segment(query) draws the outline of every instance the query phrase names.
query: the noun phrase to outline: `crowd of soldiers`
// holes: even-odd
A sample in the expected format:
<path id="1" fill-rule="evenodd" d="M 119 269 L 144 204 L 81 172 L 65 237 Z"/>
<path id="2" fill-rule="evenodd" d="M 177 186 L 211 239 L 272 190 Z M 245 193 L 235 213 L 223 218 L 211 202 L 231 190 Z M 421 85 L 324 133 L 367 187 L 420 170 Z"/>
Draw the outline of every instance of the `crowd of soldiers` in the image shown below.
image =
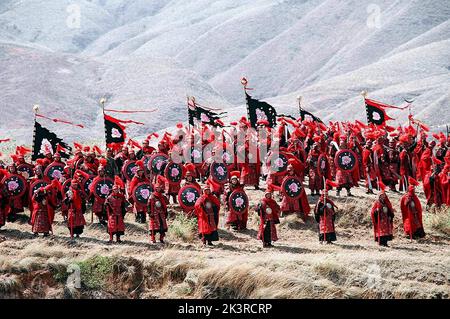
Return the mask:
<path id="1" fill-rule="evenodd" d="M 393 238 L 394 209 L 386 192 L 402 192 L 400 207 L 405 235 L 412 239 L 425 237 L 422 219 L 422 205 L 415 192 L 415 188 L 422 184 L 426 198 L 426 208 L 450 206 L 450 139 L 442 133 L 432 134 L 420 127 L 377 127 L 359 122 L 330 122 L 328 126 L 312 121 L 296 121 L 281 118 L 276 129 L 270 129 L 263 120 L 257 130 L 252 129 L 246 117 L 230 124 L 231 129 L 212 127 L 207 125 L 197 128 L 189 128 L 179 125 L 177 134 L 165 133 L 161 140 L 157 134 L 152 134 L 140 144 L 134 143 L 108 145 L 104 153 L 99 147 L 90 147 L 74 143 L 75 150 L 68 160 L 63 159 L 65 152 L 47 149 L 42 157 L 32 163 L 27 161 L 29 150 L 19 145 L 6 163 L 0 161 L 0 228 L 5 227 L 28 208 L 31 231 L 36 235 L 49 236 L 56 213 L 61 213 L 73 241 L 83 233 L 89 211 L 106 228 L 110 242 L 120 242 L 126 227 L 123 219 L 127 213 L 134 214 L 137 223 L 148 223 L 150 241 L 156 243 L 157 237 L 162 244 L 169 227 L 168 208 L 170 204 L 181 207 L 180 213 L 197 220 L 199 237 L 205 246 L 219 240 L 218 228 L 221 208 L 226 211 L 225 227 L 238 231 L 246 229 L 250 207 L 246 189 L 253 187 L 262 194 L 255 210 L 261 220 L 257 237 L 267 248 L 278 239 L 276 226 L 284 216 L 295 214 L 304 220 L 310 218 L 310 204 L 314 204 L 313 214 L 318 226 L 319 241 L 325 243 L 336 241 L 335 220 L 338 207 L 332 200 L 330 191 L 334 188 L 336 197 L 342 196 L 341 191 L 345 188 L 347 196 L 352 197 L 352 189 L 363 186 L 367 194 L 377 194 L 370 212 L 372 220 L 375 241 L 384 246 Z M 188 151 L 190 160 L 176 161 L 174 155 L 184 154 Z M 306 186 L 312 199 L 318 197 L 315 203 L 309 203 Z M 155 147 L 150 146 L 151 140 L 160 139 Z M 196 139 L 200 144 L 199 148 L 193 143 Z M 263 148 L 269 151 L 265 154 L 260 153 Z"/>

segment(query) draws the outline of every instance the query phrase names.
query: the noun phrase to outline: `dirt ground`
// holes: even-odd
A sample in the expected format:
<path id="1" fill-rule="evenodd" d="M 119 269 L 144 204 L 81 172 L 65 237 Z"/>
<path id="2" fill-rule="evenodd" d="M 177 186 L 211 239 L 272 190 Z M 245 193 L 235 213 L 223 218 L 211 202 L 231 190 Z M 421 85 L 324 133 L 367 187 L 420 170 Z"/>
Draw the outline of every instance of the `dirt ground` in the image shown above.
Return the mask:
<path id="1" fill-rule="evenodd" d="M 182 213 L 170 206 L 172 218 L 169 222 L 169 233 L 164 244 L 150 244 L 146 225 L 136 223 L 132 214 L 126 215 L 126 232 L 122 244 L 109 244 L 106 229 L 95 221 L 92 225 L 90 213 L 86 215 L 88 224 L 81 238 L 72 243 L 61 214 L 56 215 L 53 236 L 34 238 L 26 214 L 14 223 L 8 223 L 0 231 L 0 297 L 7 298 L 450 298 L 450 260 L 450 209 L 430 212 L 425 211 L 423 194 L 419 194 L 424 207 L 425 239 L 411 241 L 404 236 L 399 207 L 400 195 L 387 192 L 396 211 L 395 224 L 395 237 L 389 248 L 379 247 L 374 240 L 369 210 L 377 195 L 366 195 L 362 187 L 354 190 L 355 198 L 337 197 L 332 190 L 329 197 L 338 205 L 337 240 L 333 245 L 321 245 L 318 239 L 317 224 L 312 217 L 305 221 L 296 216 L 283 217 L 278 227 L 279 240 L 273 248 L 264 248 L 256 238 L 259 220 L 253 208 L 264 193 L 247 188 L 252 207 L 247 230 L 238 232 L 224 229 L 225 215 L 221 211 L 220 241 L 213 247 L 204 247 L 195 235 L 194 223 L 175 216 Z M 81 265 L 81 286 L 70 284 L 72 265 Z M 312 209 L 318 198 L 308 196 Z"/>

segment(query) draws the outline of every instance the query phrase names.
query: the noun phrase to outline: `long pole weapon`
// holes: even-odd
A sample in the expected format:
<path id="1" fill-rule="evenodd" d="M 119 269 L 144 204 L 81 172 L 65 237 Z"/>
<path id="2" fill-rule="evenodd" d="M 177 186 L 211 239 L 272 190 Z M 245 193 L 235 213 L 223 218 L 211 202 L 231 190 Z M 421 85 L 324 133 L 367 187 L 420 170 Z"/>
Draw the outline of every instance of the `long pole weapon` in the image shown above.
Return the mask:
<path id="1" fill-rule="evenodd" d="M 107 148 L 107 136 L 105 120 L 105 107 L 106 99 L 104 96 L 102 99 L 101 97 L 100 103 L 102 107 L 102 111 L 104 127 L 105 135 L 105 151 Z"/>
<path id="2" fill-rule="evenodd" d="M 324 232 L 323 241 L 326 241 L 327 229 L 327 217 L 326 219 L 327 198 L 326 181 L 325 176 L 323 176 L 324 182 L 324 204 L 323 208 L 324 216 Z M 319 228 L 319 233 L 320 231 L 320 226 Z"/>

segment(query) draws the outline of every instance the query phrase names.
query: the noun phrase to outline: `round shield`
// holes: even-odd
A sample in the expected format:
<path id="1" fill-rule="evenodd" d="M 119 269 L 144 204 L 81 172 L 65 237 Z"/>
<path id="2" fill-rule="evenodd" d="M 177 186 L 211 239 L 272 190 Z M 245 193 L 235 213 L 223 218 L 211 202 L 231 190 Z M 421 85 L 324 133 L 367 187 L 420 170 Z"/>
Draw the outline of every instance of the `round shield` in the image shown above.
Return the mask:
<path id="1" fill-rule="evenodd" d="M 91 188 L 94 190 L 94 196 L 97 198 L 101 199 L 105 199 L 111 194 L 113 185 L 114 185 L 114 181 L 110 178 L 106 177 L 107 178 L 101 178 L 94 181 Z"/>
<path id="2" fill-rule="evenodd" d="M 60 180 L 63 175 L 65 165 L 62 163 L 54 162 L 47 166 L 43 174 L 51 180 L 55 180 L 54 179 Z"/>
<path id="3" fill-rule="evenodd" d="M 138 184 L 137 184 L 135 188 L 132 191 L 132 196 L 135 202 L 137 202 L 141 204 L 147 204 L 149 198 L 153 190 L 150 184 L 148 183 L 142 182 Z"/>
<path id="4" fill-rule="evenodd" d="M 171 184 L 177 184 L 181 181 L 183 173 L 183 169 L 181 165 L 173 162 L 170 162 L 170 163 L 166 165 L 166 167 L 164 171 L 164 175 Z"/>
<path id="5" fill-rule="evenodd" d="M 288 159 L 286 155 L 282 153 L 272 153 L 269 157 L 267 163 L 271 173 L 277 175 L 281 174 L 287 171 L 288 161 Z"/>
<path id="6" fill-rule="evenodd" d="M 302 189 L 303 188 L 301 180 L 297 177 L 296 176 L 292 176 L 287 178 L 282 182 L 281 189 L 283 193 L 284 194 L 293 199 L 297 199 L 300 197 Z"/>
<path id="7" fill-rule="evenodd" d="M 122 168 L 122 173 L 126 180 L 130 181 L 135 175 L 137 171 L 138 167 L 136 163 L 136 161 L 134 161 L 128 160 L 130 161 L 126 161 Z"/>
<path id="8" fill-rule="evenodd" d="M 26 192 L 27 184 L 26 180 L 25 179 L 22 175 L 15 174 L 11 174 L 10 176 L 4 178 L 2 182 L 4 186 L 6 192 L 9 197 L 14 198 L 20 197 Z"/>
<path id="9" fill-rule="evenodd" d="M 63 183 L 62 187 L 63 185 L 63 191 L 65 195 L 69 190 L 71 185 L 71 183 L 72 179 L 68 179 Z"/>
<path id="10" fill-rule="evenodd" d="M 183 209 L 193 209 L 197 200 L 200 196 L 200 192 L 198 188 L 194 186 L 190 185 L 187 185 L 180 189 L 180 190 L 178 194 L 178 201 Z"/>
<path id="11" fill-rule="evenodd" d="M 355 168 L 358 160 L 355 152 L 349 149 L 343 149 L 339 151 L 338 151 L 335 156 L 335 165 L 339 168 L 346 171 L 353 171 Z"/>
<path id="12" fill-rule="evenodd" d="M 17 170 L 19 173 L 21 175 L 27 180 L 34 176 L 34 169 L 32 165 L 27 163 L 21 163 L 17 168 Z"/>
<path id="13" fill-rule="evenodd" d="M 42 179 L 41 179 L 34 181 L 30 186 L 30 197 L 34 196 L 33 195 L 39 188 L 48 186 L 48 182 Z"/>
<path id="14" fill-rule="evenodd" d="M 243 190 L 238 189 L 238 190 L 233 191 L 229 198 L 229 202 L 228 202 L 230 209 L 231 210 L 237 213 L 241 213 L 245 211 L 249 206 L 249 202 L 248 198 L 246 194 Z"/>
<path id="15" fill-rule="evenodd" d="M 326 176 L 327 171 L 328 167 L 328 163 L 327 158 L 324 154 L 321 154 L 318 159 L 317 162 L 317 172 L 320 177 Z"/>
<path id="16" fill-rule="evenodd" d="M 96 176 L 90 176 L 90 177 L 86 179 L 84 177 L 81 185 L 82 189 L 85 193 L 86 195 L 90 195 L 90 189 L 89 189 L 92 182 L 95 177 Z"/>
<path id="17" fill-rule="evenodd" d="M 220 184 L 224 184 L 227 182 L 228 178 L 228 169 L 226 164 L 222 163 L 213 162 L 210 166 L 210 175 L 214 181 Z"/>
<path id="18" fill-rule="evenodd" d="M 169 160 L 169 156 L 163 153 L 157 153 L 153 155 L 152 155 L 148 163 L 148 167 L 151 172 L 158 175 L 164 175 L 164 170 L 166 165 Z"/>

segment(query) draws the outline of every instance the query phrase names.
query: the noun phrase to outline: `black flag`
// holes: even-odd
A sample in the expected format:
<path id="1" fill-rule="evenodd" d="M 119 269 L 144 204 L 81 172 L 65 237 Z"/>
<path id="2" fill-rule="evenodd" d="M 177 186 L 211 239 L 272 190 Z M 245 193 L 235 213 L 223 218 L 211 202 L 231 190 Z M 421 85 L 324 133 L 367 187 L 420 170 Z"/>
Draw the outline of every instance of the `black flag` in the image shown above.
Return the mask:
<path id="1" fill-rule="evenodd" d="M 274 107 L 269 104 L 265 102 L 254 99 L 246 92 L 246 96 L 248 113 L 249 120 L 253 128 L 257 127 L 257 121 L 267 120 L 269 123 L 269 127 L 274 128 L 276 125 L 276 121 L 277 113 Z"/>
<path id="2" fill-rule="evenodd" d="M 67 145 L 61 138 L 57 137 L 55 133 L 51 132 L 36 121 L 35 121 L 33 142 L 32 153 L 32 160 L 34 161 L 39 158 L 43 158 L 45 150 L 49 151 L 53 154 L 56 152 L 58 144 L 65 149 L 71 152 L 72 148 Z M 60 151 L 61 157 L 65 158 L 69 158 L 69 154 L 66 154 Z"/>
<path id="3" fill-rule="evenodd" d="M 125 127 L 119 122 L 121 121 L 117 119 L 105 114 L 104 118 L 105 124 L 105 134 L 106 144 L 108 145 L 112 143 L 124 143 L 126 138 Z"/>
<path id="4" fill-rule="evenodd" d="M 368 123 L 372 123 L 376 125 L 383 125 L 388 120 L 393 120 L 386 113 L 384 109 L 385 105 L 372 100 L 366 99 L 365 100 L 366 111 L 367 119 Z"/>
<path id="5" fill-rule="evenodd" d="M 203 108 L 195 104 L 195 108 L 189 104 L 188 109 L 189 124 L 194 126 L 194 119 L 198 119 L 197 120 L 202 122 L 202 123 L 214 126 L 223 126 L 215 121 L 221 119 L 221 116 L 227 112 L 217 113 L 213 112 L 209 110 Z"/>
<path id="6" fill-rule="evenodd" d="M 302 109 L 300 109 L 300 114 L 302 122 L 303 121 L 305 120 L 305 116 L 310 116 L 313 121 L 316 122 L 323 123 L 323 121 L 322 120 L 311 113 Z"/>

